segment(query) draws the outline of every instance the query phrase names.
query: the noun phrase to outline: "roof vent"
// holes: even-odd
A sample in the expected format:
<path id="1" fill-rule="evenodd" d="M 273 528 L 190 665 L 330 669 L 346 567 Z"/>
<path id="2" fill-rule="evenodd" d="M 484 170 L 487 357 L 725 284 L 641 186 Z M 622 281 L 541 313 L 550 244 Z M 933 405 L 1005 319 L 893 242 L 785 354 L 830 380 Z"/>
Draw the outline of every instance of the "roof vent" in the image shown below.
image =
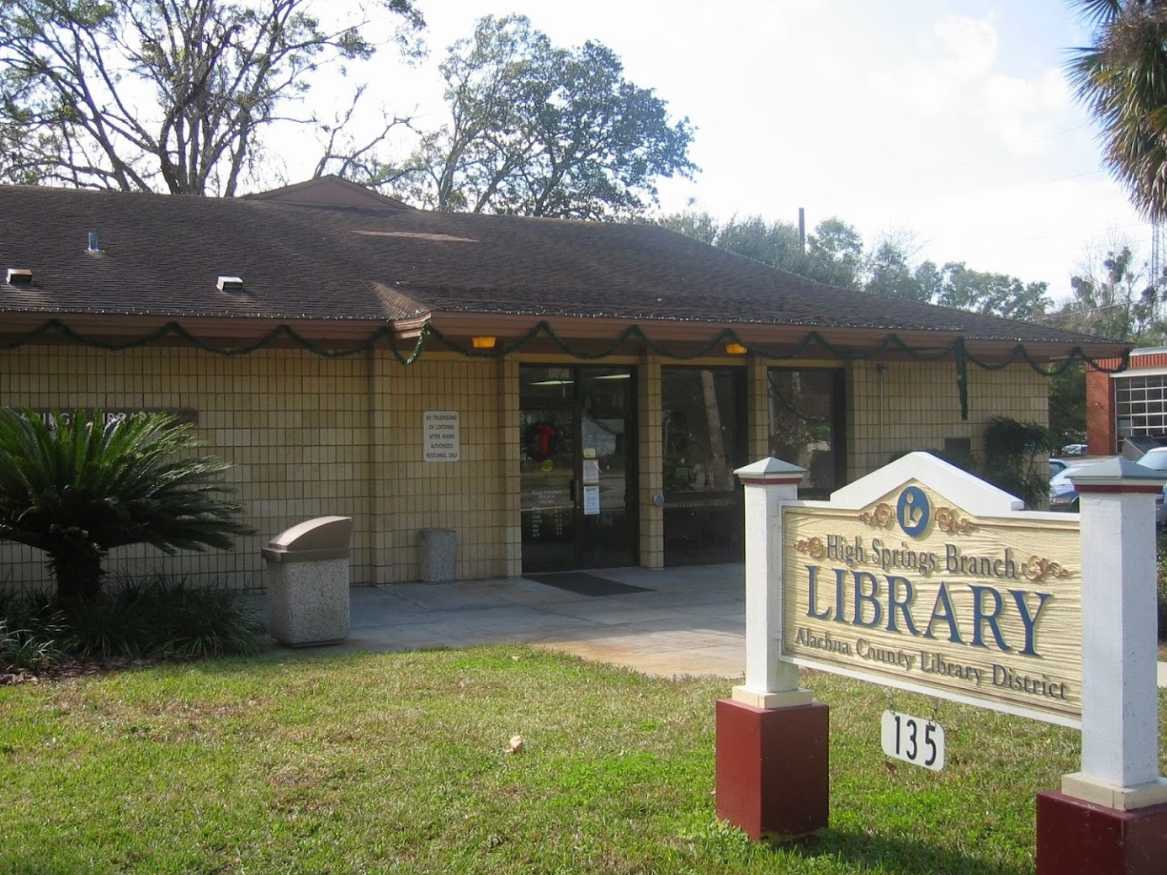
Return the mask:
<path id="1" fill-rule="evenodd" d="M 101 251 L 99 243 L 98 233 L 95 231 L 89 231 L 88 235 L 87 252 L 91 254 L 99 254 Z"/>
<path id="2" fill-rule="evenodd" d="M 6 283 L 10 285 L 31 285 L 33 276 L 31 269 L 21 268 L 9 268 L 7 271 Z"/>
<path id="3" fill-rule="evenodd" d="M 217 281 L 217 287 L 220 291 L 229 292 L 240 292 L 244 290 L 244 283 L 242 278 L 235 276 L 231 276 L 219 275 Z"/>

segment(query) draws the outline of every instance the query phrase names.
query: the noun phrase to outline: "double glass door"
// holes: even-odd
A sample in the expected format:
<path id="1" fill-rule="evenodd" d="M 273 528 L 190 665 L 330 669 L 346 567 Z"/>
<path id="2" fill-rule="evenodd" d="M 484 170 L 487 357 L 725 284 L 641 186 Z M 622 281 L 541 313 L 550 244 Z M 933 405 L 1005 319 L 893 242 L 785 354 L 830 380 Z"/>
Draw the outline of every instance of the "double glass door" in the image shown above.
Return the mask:
<path id="1" fill-rule="evenodd" d="M 625 367 L 559 366 L 523 365 L 520 374 L 520 417 L 522 560 L 524 573 L 635 564 L 637 557 L 637 521 L 635 395 L 634 368 Z"/>

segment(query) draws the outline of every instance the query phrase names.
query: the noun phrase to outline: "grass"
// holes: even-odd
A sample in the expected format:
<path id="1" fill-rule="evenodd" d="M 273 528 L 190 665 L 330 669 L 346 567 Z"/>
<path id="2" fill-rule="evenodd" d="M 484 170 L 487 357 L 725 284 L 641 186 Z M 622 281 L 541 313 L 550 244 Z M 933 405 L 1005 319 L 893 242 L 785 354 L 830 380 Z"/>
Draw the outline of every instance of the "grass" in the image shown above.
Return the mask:
<path id="1" fill-rule="evenodd" d="M 946 731 L 948 768 L 939 774 L 885 760 L 879 749 L 879 714 L 889 704 L 887 691 L 819 674 L 809 680 L 818 697 L 831 706 L 831 827 L 815 839 L 788 845 L 752 844 L 713 817 L 713 701 L 728 692 L 728 683 L 700 680 L 669 682 L 515 646 L 398 654 L 270 654 L 189 664 L 172 664 L 59 683 L 0 688 L 0 871 L 7 873 L 104 872 L 520 872 L 1008 873 L 1032 872 L 1034 795 L 1077 767 L 1077 733 L 948 703 L 937 715 Z M 927 716 L 934 706 L 927 699 L 896 693 L 897 708 Z M 523 734 L 525 750 L 506 753 L 509 737 Z"/>

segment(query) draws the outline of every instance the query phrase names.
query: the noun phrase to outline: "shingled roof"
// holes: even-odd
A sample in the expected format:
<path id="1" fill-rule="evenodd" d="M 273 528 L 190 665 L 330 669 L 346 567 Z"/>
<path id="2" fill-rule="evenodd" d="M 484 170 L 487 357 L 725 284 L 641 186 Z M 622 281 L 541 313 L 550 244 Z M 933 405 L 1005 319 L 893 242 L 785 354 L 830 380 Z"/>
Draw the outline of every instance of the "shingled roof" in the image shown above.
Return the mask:
<path id="1" fill-rule="evenodd" d="M 221 199 L 0 185 L 0 280 L 6 268 L 30 268 L 32 285 L 0 286 L 0 311 L 53 314 L 138 314 L 176 318 L 231 317 L 271 320 L 410 320 L 435 312 L 501 314 L 537 317 L 609 317 L 644 323 L 667 321 L 903 331 L 957 332 L 972 340 L 1073 344 L 1100 340 L 1044 326 L 905 301 L 895 301 L 819 284 L 647 224 L 608 224 L 517 217 L 442 213 L 413 209 L 393 199 L 359 195 L 350 198 L 332 181 L 329 197 L 314 197 L 310 186 L 293 186 L 253 198 Z M 220 274 L 243 277 L 243 292 L 219 291 L 215 280 Z M 89 231 L 99 234 L 100 255 L 85 251 Z"/>

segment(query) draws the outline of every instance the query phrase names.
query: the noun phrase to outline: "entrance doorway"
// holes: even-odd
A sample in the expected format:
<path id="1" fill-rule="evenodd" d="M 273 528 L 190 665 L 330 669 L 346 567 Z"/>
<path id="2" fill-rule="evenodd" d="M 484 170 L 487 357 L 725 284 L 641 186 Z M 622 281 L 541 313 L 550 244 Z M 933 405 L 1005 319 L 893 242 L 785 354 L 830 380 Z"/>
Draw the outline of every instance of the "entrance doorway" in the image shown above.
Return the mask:
<path id="1" fill-rule="evenodd" d="M 523 572 L 551 571 L 578 568 L 635 565 L 638 547 L 636 470 L 637 452 L 635 369 L 630 367 L 523 365 L 520 370 L 520 422 L 522 550 Z"/>

